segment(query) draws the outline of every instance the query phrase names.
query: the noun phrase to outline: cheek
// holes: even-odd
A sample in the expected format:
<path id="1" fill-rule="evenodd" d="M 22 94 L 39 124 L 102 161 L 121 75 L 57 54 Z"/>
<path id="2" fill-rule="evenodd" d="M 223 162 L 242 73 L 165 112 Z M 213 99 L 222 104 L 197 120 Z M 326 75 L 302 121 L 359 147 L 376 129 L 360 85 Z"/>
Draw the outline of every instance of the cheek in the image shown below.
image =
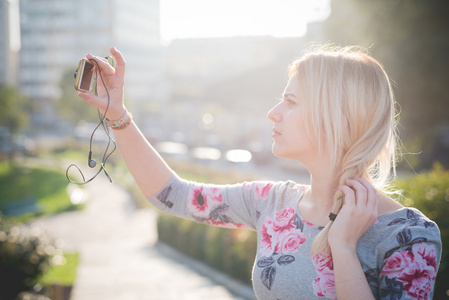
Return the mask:
<path id="1" fill-rule="evenodd" d="M 312 138 L 309 136 L 305 123 L 306 122 L 302 119 L 297 121 L 294 128 L 295 128 L 295 133 L 293 139 L 294 139 L 293 143 L 301 152 L 304 151 L 310 152 L 311 151 L 317 151 L 318 143 Z"/>
<path id="2" fill-rule="evenodd" d="M 298 117 L 295 119 L 294 126 L 291 127 L 294 128 L 294 131 L 300 140 L 309 140 L 309 135 L 308 135 L 305 123 L 305 121 L 302 117 Z"/>

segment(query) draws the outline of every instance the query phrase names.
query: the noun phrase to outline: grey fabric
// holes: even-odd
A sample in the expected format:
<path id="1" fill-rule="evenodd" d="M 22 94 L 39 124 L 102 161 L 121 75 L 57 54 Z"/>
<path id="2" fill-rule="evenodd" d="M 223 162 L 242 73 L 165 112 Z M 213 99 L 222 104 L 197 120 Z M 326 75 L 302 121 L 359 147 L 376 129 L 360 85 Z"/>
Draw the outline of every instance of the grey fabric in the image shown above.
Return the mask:
<path id="1" fill-rule="evenodd" d="M 169 214 L 204 223 L 227 228 L 244 228 L 256 231 L 258 236 L 257 253 L 253 270 L 253 287 L 258 299 L 336 299 L 332 258 L 324 256 L 311 257 L 310 248 L 315 237 L 322 228 L 309 223 L 301 215 L 298 209 L 298 203 L 308 186 L 297 184 L 291 181 L 279 182 L 257 181 L 231 185 L 220 185 L 202 184 L 184 180 L 174 175 L 155 197 L 148 200 L 161 210 Z M 358 241 L 357 253 L 368 282 L 376 299 L 431 299 L 435 278 L 441 255 L 441 238 L 437 225 L 414 208 L 403 208 L 380 216 Z"/>

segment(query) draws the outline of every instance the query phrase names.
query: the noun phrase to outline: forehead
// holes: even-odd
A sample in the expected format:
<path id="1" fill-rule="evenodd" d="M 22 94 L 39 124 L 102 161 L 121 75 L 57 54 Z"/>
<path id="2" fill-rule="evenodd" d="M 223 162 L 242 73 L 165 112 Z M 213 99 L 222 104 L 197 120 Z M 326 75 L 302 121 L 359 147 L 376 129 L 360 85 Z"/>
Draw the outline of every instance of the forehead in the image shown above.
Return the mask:
<path id="1" fill-rule="evenodd" d="M 290 78 L 284 91 L 284 96 L 293 96 L 298 97 L 299 91 L 299 78 L 297 73 L 295 72 Z"/>

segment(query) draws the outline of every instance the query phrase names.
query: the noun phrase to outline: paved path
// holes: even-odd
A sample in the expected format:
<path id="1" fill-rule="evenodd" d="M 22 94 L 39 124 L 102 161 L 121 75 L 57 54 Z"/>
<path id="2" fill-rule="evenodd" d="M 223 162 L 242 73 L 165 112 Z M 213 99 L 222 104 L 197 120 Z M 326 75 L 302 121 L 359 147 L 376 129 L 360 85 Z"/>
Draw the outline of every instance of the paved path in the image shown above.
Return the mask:
<path id="1" fill-rule="evenodd" d="M 186 257 L 163 244 L 157 242 L 156 219 L 156 212 L 148 209 L 140 210 L 135 209 L 128 193 L 115 184 L 111 184 L 101 175 L 87 186 L 89 197 L 86 209 L 81 212 L 68 212 L 40 219 L 36 223 L 49 231 L 64 242 L 63 247 L 66 251 L 80 251 L 80 263 L 71 300 L 108 300 L 197 299 L 256 299 L 251 288 L 236 282 L 228 277 Z"/>

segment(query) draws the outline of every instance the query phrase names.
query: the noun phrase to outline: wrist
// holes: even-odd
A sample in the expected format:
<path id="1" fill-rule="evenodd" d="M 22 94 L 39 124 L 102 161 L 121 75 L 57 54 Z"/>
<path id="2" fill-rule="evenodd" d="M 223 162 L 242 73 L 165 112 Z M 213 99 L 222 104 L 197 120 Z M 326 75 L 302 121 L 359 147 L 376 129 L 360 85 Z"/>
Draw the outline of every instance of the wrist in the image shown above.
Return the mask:
<path id="1" fill-rule="evenodd" d="M 122 107 L 113 108 L 111 107 L 107 110 L 106 115 L 105 115 L 108 120 L 113 121 L 119 120 L 121 117 L 127 113 L 127 110 L 125 106 L 120 106 Z"/>
<path id="2" fill-rule="evenodd" d="M 132 122 L 133 118 L 132 114 L 125 110 L 118 120 L 109 120 L 107 117 L 106 120 L 108 127 L 114 130 L 118 130 L 123 129 L 129 126 Z"/>
<path id="3" fill-rule="evenodd" d="M 347 255 L 356 254 L 356 244 L 354 244 L 342 241 L 329 241 L 329 245 L 331 249 L 331 251 L 333 255 L 338 253 L 340 254 Z"/>

